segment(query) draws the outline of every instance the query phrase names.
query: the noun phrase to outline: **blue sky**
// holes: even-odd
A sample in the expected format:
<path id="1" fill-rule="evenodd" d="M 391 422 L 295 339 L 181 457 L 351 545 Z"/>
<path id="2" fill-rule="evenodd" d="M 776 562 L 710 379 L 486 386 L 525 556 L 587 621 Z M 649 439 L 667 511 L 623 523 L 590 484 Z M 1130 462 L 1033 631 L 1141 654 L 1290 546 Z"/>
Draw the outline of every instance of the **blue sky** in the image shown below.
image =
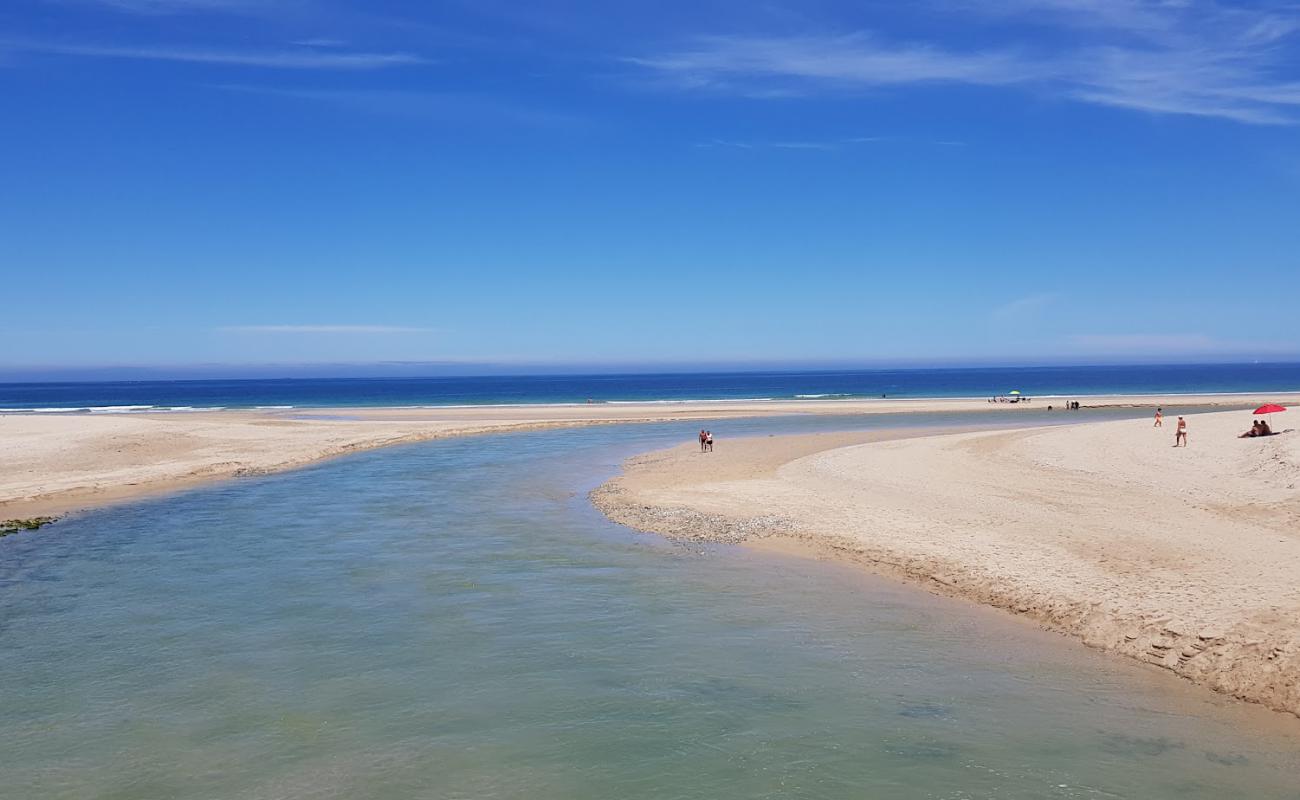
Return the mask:
<path id="1" fill-rule="evenodd" d="M 1144 360 L 1289 358 L 1300 351 L 1300 7 L 1293 2 L 1214 3 L 1191 0 L 916 0 L 912 2 L 365 2 L 361 0 L 9 0 L 0 7 L 0 267 L 7 298 L 0 367 L 12 373 L 31 367 L 412 361 L 553 364 Z"/>

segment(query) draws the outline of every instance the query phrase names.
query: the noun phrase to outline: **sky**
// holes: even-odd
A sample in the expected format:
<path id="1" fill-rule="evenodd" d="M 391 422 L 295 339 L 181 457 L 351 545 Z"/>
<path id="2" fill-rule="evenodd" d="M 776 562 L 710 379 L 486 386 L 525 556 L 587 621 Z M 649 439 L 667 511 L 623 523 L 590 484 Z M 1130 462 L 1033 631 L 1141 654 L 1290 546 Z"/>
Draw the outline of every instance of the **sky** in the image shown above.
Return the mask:
<path id="1" fill-rule="evenodd" d="M 586 2 L 578 0 L 6 0 L 0 8 L 0 283 L 5 293 L 0 375 L 52 368 L 180 367 L 390 362 L 537 365 L 1029 363 L 1298 359 L 1300 346 L 1300 5 L 1293 0 L 1229 4 L 1191 0 L 1023 0 Z"/>

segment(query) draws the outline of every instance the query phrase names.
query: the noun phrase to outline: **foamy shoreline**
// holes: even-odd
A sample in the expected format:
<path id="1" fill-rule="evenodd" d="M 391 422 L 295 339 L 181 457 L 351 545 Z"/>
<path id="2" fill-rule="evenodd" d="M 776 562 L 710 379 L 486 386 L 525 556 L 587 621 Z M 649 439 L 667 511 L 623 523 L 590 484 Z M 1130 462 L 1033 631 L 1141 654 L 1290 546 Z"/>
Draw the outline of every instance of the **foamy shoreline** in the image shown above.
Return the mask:
<path id="1" fill-rule="evenodd" d="M 58 407 L 0 407 L 0 414 L 109 414 L 234 412 L 294 410 L 314 413 L 427 410 L 585 408 L 596 406 L 679 406 L 698 404 L 782 403 L 800 406 L 811 403 L 872 404 L 883 402 L 988 402 L 990 396 L 953 396 L 901 395 L 892 397 L 829 393 L 774 397 L 653 399 L 551 402 L 374 405 L 356 406 L 278 405 L 226 406 L 109 405 L 99 406 L 89 405 Z M 1205 392 L 1070 394 L 1034 394 L 1027 405 L 1048 404 L 1060 400 L 1080 400 L 1088 405 L 1117 406 L 1127 401 L 1134 405 L 1150 405 L 1154 399 L 1201 405 L 1211 401 L 1289 398 L 1293 402 L 1300 402 L 1300 390 L 1270 394 L 1266 392 Z"/>
<path id="2" fill-rule="evenodd" d="M 774 537 L 948 594 L 1007 609 L 1096 647 L 1159 666 L 1218 691 L 1300 715 L 1300 432 L 1258 440 L 1234 438 L 1251 424 L 1249 411 L 1189 415 L 1191 446 L 1173 448 L 1173 416 L 1158 430 L 1148 418 L 1029 429 L 914 436 L 900 441 L 896 432 L 766 438 L 725 442 L 716 453 L 702 455 L 689 445 L 633 458 L 622 474 L 593 493 L 593 500 L 610 518 L 638 529 L 694 540 L 752 542 Z"/>

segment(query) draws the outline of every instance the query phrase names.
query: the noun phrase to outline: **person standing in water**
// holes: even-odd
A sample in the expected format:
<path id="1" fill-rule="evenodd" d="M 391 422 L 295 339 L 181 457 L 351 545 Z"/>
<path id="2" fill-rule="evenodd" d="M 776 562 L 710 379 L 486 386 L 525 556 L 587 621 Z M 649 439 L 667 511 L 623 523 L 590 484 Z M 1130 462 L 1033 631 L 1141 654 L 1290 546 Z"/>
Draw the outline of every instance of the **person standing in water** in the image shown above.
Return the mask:
<path id="1" fill-rule="evenodd" d="M 1182 416 L 1179 416 L 1177 425 L 1176 434 L 1175 447 L 1181 446 L 1186 447 L 1187 445 L 1187 424 L 1185 420 Z"/>
<path id="2" fill-rule="evenodd" d="M 1158 407 L 1155 413 L 1154 420 L 1154 427 L 1162 427 L 1163 416 L 1162 415 L 1162 408 Z"/>

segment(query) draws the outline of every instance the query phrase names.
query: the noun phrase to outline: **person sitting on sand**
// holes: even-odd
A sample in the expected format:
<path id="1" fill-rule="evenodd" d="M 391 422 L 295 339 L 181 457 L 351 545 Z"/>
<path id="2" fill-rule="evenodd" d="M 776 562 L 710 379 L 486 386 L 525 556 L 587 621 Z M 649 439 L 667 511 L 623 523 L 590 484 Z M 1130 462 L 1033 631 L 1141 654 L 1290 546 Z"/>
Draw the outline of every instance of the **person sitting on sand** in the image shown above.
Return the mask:
<path id="1" fill-rule="evenodd" d="M 1261 419 L 1258 423 L 1258 436 L 1269 436 L 1274 435 L 1266 420 Z"/>
<path id="2" fill-rule="evenodd" d="M 1187 423 L 1183 417 L 1179 415 L 1178 419 L 1176 433 L 1175 447 L 1182 446 L 1187 447 Z"/>
<path id="3" fill-rule="evenodd" d="M 1259 420 L 1255 420 L 1252 424 L 1252 428 L 1249 430 L 1239 435 L 1238 438 L 1253 438 L 1261 435 L 1260 432 L 1260 427 L 1261 423 Z"/>

